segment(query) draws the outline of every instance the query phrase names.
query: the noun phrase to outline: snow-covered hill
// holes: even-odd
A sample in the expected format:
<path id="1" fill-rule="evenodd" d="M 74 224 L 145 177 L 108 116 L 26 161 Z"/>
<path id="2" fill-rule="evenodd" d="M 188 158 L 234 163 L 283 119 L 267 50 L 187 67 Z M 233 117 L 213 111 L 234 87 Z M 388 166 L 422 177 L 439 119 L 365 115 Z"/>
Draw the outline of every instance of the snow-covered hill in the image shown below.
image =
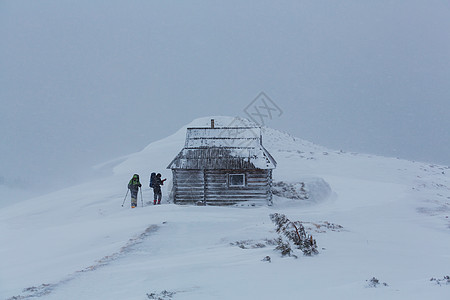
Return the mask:
<path id="1" fill-rule="evenodd" d="M 391 158 L 329 150 L 269 128 L 263 128 L 263 144 L 278 162 L 273 181 L 289 189 L 279 189 L 272 207 L 218 207 L 178 206 L 167 202 L 171 181 L 171 172 L 165 168 L 183 146 L 187 126 L 209 126 L 210 117 L 195 120 L 171 136 L 151 144 L 141 151 L 98 166 L 106 175 L 91 182 L 4 207 L 0 211 L 0 299 L 282 299 L 449 299 L 450 283 L 444 277 L 450 274 L 450 168 L 446 167 Z M 317 241 L 319 252 L 317 256 L 282 257 L 272 242 L 277 236 L 269 216 L 275 212 L 285 214 L 289 219 L 302 221 L 306 229 Z M 160 172 L 169 179 L 163 189 L 164 203 L 158 206 L 147 205 L 152 196 L 147 180 L 151 170 Z M 129 197 L 122 208 L 128 181 L 134 172 L 140 174 L 144 187 L 140 207 L 129 209 Z M 241 124 L 248 121 L 227 117 L 214 117 L 218 126 L 226 126 L 236 121 Z M 296 193 L 307 195 L 307 199 L 296 199 Z"/>

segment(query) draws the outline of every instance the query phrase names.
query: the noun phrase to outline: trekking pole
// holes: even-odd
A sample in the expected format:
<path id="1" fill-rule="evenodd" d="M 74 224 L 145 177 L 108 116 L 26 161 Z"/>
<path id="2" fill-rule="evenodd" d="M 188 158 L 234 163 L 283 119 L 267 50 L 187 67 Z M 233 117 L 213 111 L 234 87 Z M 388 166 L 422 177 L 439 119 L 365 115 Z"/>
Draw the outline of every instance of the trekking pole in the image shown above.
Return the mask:
<path id="1" fill-rule="evenodd" d="M 127 189 L 127 192 L 124 199 L 122 206 L 123 207 L 127 196 L 129 191 L 129 189 Z"/>
<path id="2" fill-rule="evenodd" d="M 141 198 L 142 207 L 144 207 L 142 193 L 142 188 L 140 188 Z"/>

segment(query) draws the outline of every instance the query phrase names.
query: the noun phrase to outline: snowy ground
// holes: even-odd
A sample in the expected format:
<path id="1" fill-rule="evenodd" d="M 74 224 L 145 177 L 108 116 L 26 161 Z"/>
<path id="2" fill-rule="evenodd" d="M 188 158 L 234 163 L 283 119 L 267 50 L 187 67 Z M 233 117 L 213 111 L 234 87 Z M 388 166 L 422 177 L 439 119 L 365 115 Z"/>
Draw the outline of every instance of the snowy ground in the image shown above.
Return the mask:
<path id="1" fill-rule="evenodd" d="M 148 188 L 143 189 L 143 200 L 137 209 L 129 209 L 129 198 L 122 208 L 127 183 L 133 173 L 139 173 L 145 188 L 151 170 L 159 171 L 169 179 L 163 192 L 167 197 L 172 174 L 165 168 L 184 145 L 185 127 L 172 136 L 151 144 L 142 151 L 100 166 L 106 169 L 114 166 L 110 175 L 95 181 L 0 208 L 0 299 L 299 299 L 305 297 L 320 299 L 450 299 L 450 284 L 444 277 L 450 274 L 450 168 L 446 167 L 383 157 L 333 151 L 270 129 L 264 129 L 263 143 L 278 163 L 273 180 L 293 183 L 306 181 L 309 200 L 302 200 L 274 197 L 274 206 L 246 207 L 218 207 L 178 206 L 166 202 L 159 206 L 147 205 L 152 195 Z M 292 220 L 300 220 L 317 241 L 320 253 L 316 256 L 283 257 L 270 242 L 278 235 L 268 215 L 281 212 Z M 194 120 L 189 126 L 208 126 L 209 118 Z M 216 118 L 216 126 L 230 124 L 232 118 Z M 369 280 L 374 277 L 381 283 L 374 287 Z M 269 255 L 272 262 L 262 260 Z"/>

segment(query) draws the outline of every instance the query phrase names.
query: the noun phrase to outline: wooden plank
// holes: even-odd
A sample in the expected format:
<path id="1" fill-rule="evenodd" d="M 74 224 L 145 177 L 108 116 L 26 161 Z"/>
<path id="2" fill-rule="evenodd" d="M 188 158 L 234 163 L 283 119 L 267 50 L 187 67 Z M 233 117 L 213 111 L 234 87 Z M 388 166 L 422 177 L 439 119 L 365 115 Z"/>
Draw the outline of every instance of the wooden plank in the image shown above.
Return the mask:
<path id="1" fill-rule="evenodd" d="M 267 176 L 266 172 L 262 173 L 247 172 L 247 177 L 250 178 L 267 178 Z"/>
<path id="2" fill-rule="evenodd" d="M 268 193 L 264 192 L 260 192 L 262 193 L 241 194 L 232 194 L 214 193 L 207 193 L 206 196 L 207 198 L 212 197 L 218 198 L 223 197 L 232 197 L 237 198 L 235 197 L 241 198 L 260 197 L 267 197 Z"/>
<path id="3" fill-rule="evenodd" d="M 208 194 L 209 193 L 214 193 L 233 194 L 248 194 L 257 193 L 266 192 L 269 190 L 265 187 L 254 187 L 256 188 L 248 189 L 229 189 L 213 188 L 209 188 L 206 190 Z"/>
<path id="4" fill-rule="evenodd" d="M 219 183 L 211 183 L 206 185 L 207 189 L 212 188 L 216 188 L 220 189 L 225 190 L 229 189 L 227 184 Z"/>
<path id="5" fill-rule="evenodd" d="M 191 194 L 200 195 L 204 195 L 204 194 L 203 190 L 177 190 L 177 195 L 183 195 L 183 194 L 187 195 Z"/>
<path id="6" fill-rule="evenodd" d="M 216 202 L 235 202 L 252 201 L 257 201 L 266 202 L 267 200 L 267 198 L 228 198 L 207 198 L 206 201 L 207 203 Z"/>
<path id="7" fill-rule="evenodd" d="M 239 194 L 230 194 L 226 195 L 220 194 L 209 194 L 206 196 L 211 197 L 219 198 L 222 197 L 241 198 L 246 199 L 244 198 L 259 197 L 267 197 L 267 193 L 261 193 L 257 194 L 245 194 L 247 195 Z"/>
<path id="8" fill-rule="evenodd" d="M 251 189 L 261 187 L 269 187 L 269 184 L 266 182 L 259 182 L 257 183 L 248 183 L 246 187 L 247 189 Z"/>
<path id="9" fill-rule="evenodd" d="M 244 192 L 244 193 L 253 191 L 257 192 L 263 190 L 269 190 L 267 186 L 260 186 L 244 187 L 224 188 L 219 186 L 217 187 L 212 186 L 208 186 L 207 191 L 211 192 L 211 191 L 227 193 L 235 193 Z"/>
<path id="10" fill-rule="evenodd" d="M 264 180 L 266 181 L 269 179 L 265 176 L 247 176 L 247 180 L 252 181 Z"/>
<path id="11" fill-rule="evenodd" d="M 249 182 L 262 181 L 266 182 L 269 180 L 265 177 L 251 177 L 247 176 L 247 181 Z"/>
<path id="12" fill-rule="evenodd" d="M 177 198 L 190 197 L 195 197 L 199 198 L 197 197 L 203 198 L 204 196 L 204 194 L 202 193 L 186 193 L 182 192 L 177 194 Z"/>
<path id="13" fill-rule="evenodd" d="M 210 202 L 206 201 L 206 205 L 211 206 L 227 206 L 236 205 L 242 203 L 249 202 L 247 201 L 212 201 Z M 253 201 L 253 200 L 250 202 L 255 203 L 259 203 L 260 205 L 264 205 L 268 202 L 266 201 Z"/>
<path id="14" fill-rule="evenodd" d="M 184 202 L 188 201 L 191 202 L 196 201 L 194 202 L 203 201 L 203 198 L 201 197 L 196 197 L 188 198 L 182 197 L 184 198 L 178 198 L 176 202 Z"/>
<path id="15" fill-rule="evenodd" d="M 203 184 L 199 185 L 201 184 L 194 184 L 196 185 L 192 184 L 193 185 L 185 184 L 181 184 L 183 185 L 178 185 L 177 188 L 186 189 L 203 189 L 204 187 L 204 185 Z"/>
<path id="16" fill-rule="evenodd" d="M 177 195 L 191 195 L 189 194 L 196 195 L 204 195 L 204 194 L 203 190 L 177 190 Z"/>
<path id="17" fill-rule="evenodd" d="M 229 196 L 236 197 L 244 197 L 255 196 L 267 195 L 268 193 L 268 192 L 264 190 L 259 190 L 261 191 L 256 192 L 240 193 L 226 193 L 216 192 L 218 193 L 210 192 L 210 190 L 207 194 L 208 198 L 209 196 L 226 197 L 231 197 Z"/>
<path id="18" fill-rule="evenodd" d="M 267 184 L 268 182 L 268 180 L 266 179 L 259 178 L 257 179 L 247 179 L 247 184 L 259 183 L 263 183 Z"/>
<path id="19" fill-rule="evenodd" d="M 181 183 L 186 182 L 193 183 L 197 182 L 203 184 L 203 178 L 191 177 L 177 177 L 177 183 Z"/>
<path id="20" fill-rule="evenodd" d="M 199 180 L 178 180 L 177 183 L 177 185 L 184 186 L 192 186 L 199 185 L 203 186 L 204 184 L 204 182 Z"/>
<path id="21" fill-rule="evenodd" d="M 211 183 L 217 183 L 226 184 L 227 182 L 227 181 L 224 177 L 223 179 L 221 178 L 213 178 L 207 177 L 206 180 L 206 182 Z"/>
<path id="22" fill-rule="evenodd" d="M 197 198 L 179 198 L 175 201 L 176 203 L 181 202 L 196 202 L 203 201 L 203 198 L 199 197 L 195 197 Z"/>
<path id="23" fill-rule="evenodd" d="M 266 199 L 267 197 L 267 195 L 266 194 L 262 194 L 258 195 L 254 194 L 256 195 L 244 195 L 246 196 L 240 195 L 207 195 L 206 199 L 244 199 L 242 200 L 249 199 L 255 199 L 253 198 L 262 199 Z"/>
<path id="24" fill-rule="evenodd" d="M 177 201 L 190 200 L 188 201 L 197 200 L 195 201 L 200 200 L 198 201 L 203 200 L 204 197 L 203 196 L 187 195 L 182 195 L 178 197 L 177 196 Z"/>

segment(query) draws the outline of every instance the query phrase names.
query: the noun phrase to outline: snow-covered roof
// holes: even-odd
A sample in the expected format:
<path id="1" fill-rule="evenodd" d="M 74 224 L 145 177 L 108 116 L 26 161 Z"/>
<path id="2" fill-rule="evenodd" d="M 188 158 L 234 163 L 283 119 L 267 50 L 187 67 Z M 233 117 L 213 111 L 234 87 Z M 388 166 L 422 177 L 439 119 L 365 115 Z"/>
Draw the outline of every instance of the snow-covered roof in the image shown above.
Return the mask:
<path id="1" fill-rule="evenodd" d="M 227 127 L 207 128 L 204 127 L 200 128 L 187 128 L 185 146 L 173 161 L 169 164 L 168 168 L 175 169 L 272 169 L 276 167 L 276 162 L 274 159 L 262 145 L 261 129 L 258 127 Z"/>

